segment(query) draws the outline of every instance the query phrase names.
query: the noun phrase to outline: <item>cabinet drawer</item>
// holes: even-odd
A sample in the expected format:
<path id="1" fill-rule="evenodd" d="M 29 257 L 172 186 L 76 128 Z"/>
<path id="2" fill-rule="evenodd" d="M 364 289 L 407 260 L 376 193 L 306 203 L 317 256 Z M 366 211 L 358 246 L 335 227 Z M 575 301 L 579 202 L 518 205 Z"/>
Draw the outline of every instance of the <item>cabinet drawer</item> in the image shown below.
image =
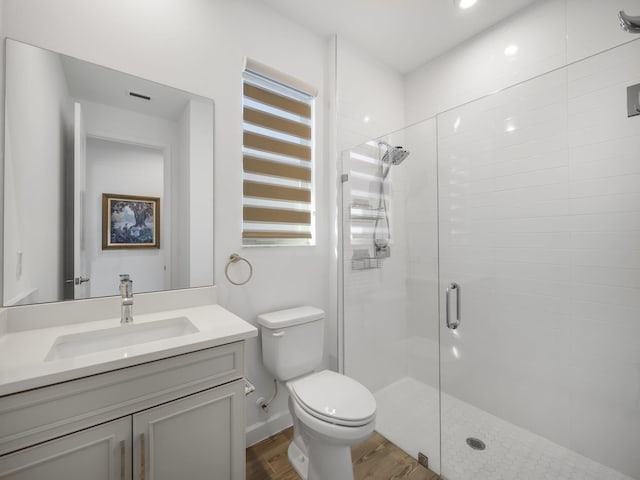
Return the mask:
<path id="1" fill-rule="evenodd" d="M 240 378 L 244 375 L 243 341 L 177 356 L 140 365 L 7 396 L 0 399 L 0 455 L 123 416 Z"/>

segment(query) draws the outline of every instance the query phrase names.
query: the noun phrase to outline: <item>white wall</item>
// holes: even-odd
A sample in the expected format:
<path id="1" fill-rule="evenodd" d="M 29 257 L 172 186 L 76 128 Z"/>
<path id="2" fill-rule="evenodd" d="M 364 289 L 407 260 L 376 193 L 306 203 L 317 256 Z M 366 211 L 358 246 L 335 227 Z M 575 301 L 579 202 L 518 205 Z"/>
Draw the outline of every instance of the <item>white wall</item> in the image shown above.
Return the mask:
<path id="1" fill-rule="evenodd" d="M 337 40 L 337 57 L 336 61 L 337 75 L 337 144 L 338 152 L 354 147 L 373 138 L 377 138 L 399 129 L 405 125 L 404 110 L 404 88 L 402 75 L 370 55 L 361 47 L 339 36 Z"/>
<path id="2" fill-rule="evenodd" d="M 162 275 L 151 279 L 133 278 L 135 292 L 154 291 L 173 281 L 178 274 L 173 271 L 173 263 L 171 254 L 174 250 L 173 243 L 179 238 L 172 225 L 176 220 L 173 214 L 174 203 L 180 206 L 184 201 L 186 211 L 189 196 L 187 188 L 180 190 L 173 183 L 173 172 L 183 163 L 179 153 L 183 139 L 179 137 L 177 123 L 163 118 L 138 113 L 133 111 L 81 100 L 86 132 L 89 137 L 108 140 L 157 149 L 164 157 L 162 162 L 163 170 L 160 184 L 164 189 L 149 188 L 157 193 L 148 194 L 161 197 L 161 247 L 165 269 L 154 271 L 154 275 Z M 105 265 L 99 270 L 110 277 L 96 277 L 103 274 L 94 271 L 91 275 L 91 295 L 106 295 L 117 294 L 118 277 L 113 275 L 114 270 Z M 104 193 L 113 193 L 145 195 L 134 183 L 127 180 L 120 188 L 114 180 L 109 180 L 115 189 L 94 190 L 92 199 L 87 195 L 87 212 L 95 212 L 96 197 Z M 90 218 L 92 223 L 88 228 L 92 240 L 88 244 L 92 259 L 104 263 L 107 258 L 118 258 L 120 254 L 125 256 L 133 252 L 101 252 L 101 237 L 94 232 L 94 219 Z M 135 178 L 141 180 L 141 186 L 148 185 L 140 171 Z M 190 285 L 187 278 L 184 283 L 178 285 L 183 288 Z M 210 281 L 191 286 L 210 285 Z M 124 168 L 123 163 L 115 161 L 119 168 Z M 105 173 L 111 175 L 105 165 Z M 98 222 L 102 215 L 99 211 Z M 211 233 L 208 239 L 211 243 Z M 137 267 L 136 272 L 142 272 Z M 127 273 L 125 270 L 117 273 Z M 126 184 L 127 190 L 123 190 Z"/>
<path id="3" fill-rule="evenodd" d="M 169 233 L 161 220 L 160 249 L 102 250 L 102 193 L 141 195 L 161 198 L 160 209 L 160 219 L 167 217 L 162 199 L 164 195 L 164 152 L 156 149 L 101 139 L 89 138 L 87 144 L 85 231 L 87 259 L 91 280 L 89 284 L 91 297 L 114 295 L 119 293 L 119 274 L 129 273 L 134 283 L 134 292 L 148 292 L 166 289 L 168 282 L 168 248 L 163 241 Z"/>
<path id="4" fill-rule="evenodd" d="M 4 0 L 5 35 L 212 98 L 216 105 L 214 193 L 215 197 L 214 276 L 221 304 L 252 323 L 259 313 L 301 304 L 311 304 L 327 310 L 327 320 L 335 323 L 335 315 L 328 306 L 328 258 L 329 242 L 327 186 L 328 176 L 324 159 L 324 137 L 322 128 L 316 129 L 317 239 L 314 247 L 258 248 L 241 248 L 242 192 L 242 166 L 240 148 L 242 141 L 241 74 L 245 55 L 288 73 L 321 88 L 315 109 L 316 119 L 321 126 L 325 108 L 324 79 L 326 44 L 324 40 L 280 16 L 257 1 L 189 0 L 177 2 L 146 0 L 134 2 L 123 0 L 96 3 L 79 0 Z M 262 366 L 259 339 L 247 343 L 247 376 L 256 384 L 257 392 L 247 398 L 247 419 L 250 430 L 249 441 L 255 441 L 284 426 L 288 420 L 285 396 L 281 393 L 272 405 L 269 416 L 263 413 L 253 404 L 257 396 L 271 396 L 272 381 Z M 229 255 L 234 252 L 244 255 L 254 264 L 254 277 L 248 285 L 238 288 L 226 282 L 223 273 Z"/>
<path id="5" fill-rule="evenodd" d="M 13 42 L 7 52 L 7 62 L 10 66 L 7 79 L 6 143 L 5 170 L 13 188 L 5 191 L 6 223 L 7 240 L 4 245 L 5 271 L 4 297 L 5 303 L 19 300 L 33 289 L 38 290 L 29 297 L 31 301 L 42 302 L 53 301 L 63 297 L 63 232 L 60 227 L 63 223 L 63 207 L 64 167 L 69 153 L 70 117 L 70 105 L 66 83 L 61 63 L 56 55 Z"/>
<path id="6" fill-rule="evenodd" d="M 146 115 L 132 111 L 92 102 L 82 99 L 78 99 L 82 104 L 85 124 L 88 136 L 106 138 L 162 148 L 166 148 L 172 151 L 179 151 L 178 142 L 177 123 L 160 117 Z"/>
<path id="7" fill-rule="evenodd" d="M 5 57 L 5 44 L 4 40 L 5 36 L 4 31 L 4 3 L 0 0 L 0 39 L 3 39 L 2 48 L 0 48 L 0 63 L 2 72 L 4 73 Z M 4 95 L 0 95 L 0 145 L 2 145 L 4 149 L 5 141 L 5 108 Z M 4 238 L 4 195 L 0 195 L 0 218 L 2 219 L 0 222 L 0 238 Z M 0 290 L 2 290 L 4 299 L 4 275 L 0 275 Z M 4 92 L 4 74 L 0 76 L 0 92 Z M 3 186 L 4 184 L 4 169 L 0 169 L 0 178 L 2 181 Z M 0 153 L 0 154 L 4 160 L 4 150 Z"/>

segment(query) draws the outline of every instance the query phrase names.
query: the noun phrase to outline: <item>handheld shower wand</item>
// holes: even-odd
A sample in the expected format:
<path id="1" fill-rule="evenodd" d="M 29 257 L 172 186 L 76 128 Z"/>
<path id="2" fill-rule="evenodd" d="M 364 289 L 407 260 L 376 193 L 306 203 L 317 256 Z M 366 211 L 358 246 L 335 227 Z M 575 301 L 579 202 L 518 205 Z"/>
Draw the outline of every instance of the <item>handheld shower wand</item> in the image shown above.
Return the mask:
<path id="1" fill-rule="evenodd" d="M 381 140 L 378 144 L 379 147 L 385 147 L 386 150 L 380 159 L 379 169 L 380 179 L 381 177 L 378 201 L 378 210 L 380 213 L 376 219 L 374 226 L 373 238 L 375 258 L 386 258 L 390 256 L 390 250 L 389 245 L 391 237 L 390 227 L 384 189 L 384 185 L 392 166 L 399 165 L 411 153 L 401 146 L 393 146 Z"/>

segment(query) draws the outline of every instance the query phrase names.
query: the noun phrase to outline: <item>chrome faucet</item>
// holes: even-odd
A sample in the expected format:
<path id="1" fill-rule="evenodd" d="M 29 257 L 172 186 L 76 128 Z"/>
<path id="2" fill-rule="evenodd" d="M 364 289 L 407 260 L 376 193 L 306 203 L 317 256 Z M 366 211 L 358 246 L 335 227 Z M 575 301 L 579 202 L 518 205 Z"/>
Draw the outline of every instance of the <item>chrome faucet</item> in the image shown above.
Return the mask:
<path id="1" fill-rule="evenodd" d="M 120 284 L 119 288 L 121 296 L 121 324 L 128 324 L 133 323 L 133 317 L 132 313 L 133 303 L 133 282 L 130 278 L 129 274 L 120 274 Z"/>

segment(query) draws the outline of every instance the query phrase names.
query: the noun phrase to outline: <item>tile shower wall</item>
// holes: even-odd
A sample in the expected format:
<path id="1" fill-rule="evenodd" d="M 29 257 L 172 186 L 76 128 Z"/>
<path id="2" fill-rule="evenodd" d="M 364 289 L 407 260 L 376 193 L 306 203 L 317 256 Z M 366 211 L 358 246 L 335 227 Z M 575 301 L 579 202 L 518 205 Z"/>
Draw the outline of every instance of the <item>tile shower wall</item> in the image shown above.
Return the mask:
<path id="1" fill-rule="evenodd" d="M 373 242 L 374 229 L 377 220 L 380 227 L 384 228 L 380 201 L 381 175 L 378 161 L 385 150 L 374 141 L 344 152 L 343 169 L 350 177 L 343 189 L 343 227 L 344 299 L 344 359 L 345 373 L 361 382 L 373 392 L 405 376 L 407 369 L 406 341 L 407 337 L 407 293 L 405 281 L 407 260 L 406 255 L 407 236 L 403 228 L 405 222 L 404 203 L 401 199 L 403 182 L 400 178 L 402 165 L 392 168 L 383 186 L 391 234 L 391 257 L 376 260 Z M 361 260 L 355 259 L 363 256 L 368 258 Z"/>
<path id="2" fill-rule="evenodd" d="M 437 186 L 437 140 L 435 119 L 430 119 L 402 130 L 403 144 L 411 153 L 398 170 L 398 178 L 395 182 L 395 191 L 399 193 L 399 201 L 403 202 L 404 223 L 395 227 L 405 229 L 407 241 L 407 269 L 405 281 L 407 292 L 407 329 L 404 350 L 407 356 L 407 376 L 433 386 L 438 387 L 438 237 L 437 233 L 438 217 Z M 433 457 L 436 452 L 429 452 Z"/>
<path id="3" fill-rule="evenodd" d="M 352 148 L 357 157 L 336 160 L 336 174 L 354 172 L 345 188 L 346 196 L 343 202 L 344 247 L 342 258 L 344 277 L 344 319 L 344 372 L 357 379 L 374 391 L 406 375 L 407 357 L 404 351 L 407 326 L 406 307 L 406 232 L 393 231 L 392 257 L 384 260 L 384 268 L 355 271 L 351 269 L 353 248 L 372 248 L 372 220 L 360 220 L 353 223 L 356 232 L 353 243 L 349 226 L 350 206 L 354 201 L 376 206 L 379 183 L 375 180 L 379 150 L 375 142 L 357 147 L 361 143 L 401 127 L 404 123 L 403 82 L 399 74 L 343 38 L 337 38 L 336 65 L 337 128 L 336 148 L 339 152 Z M 393 196 L 392 217 L 393 225 L 402 225 L 399 221 L 404 203 L 395 199 L 396 189 L 390 183 L 389 195 Z M 390 173 L 390 180 L 395 179 L 399 171 Z M 369 161 L 360 161 L 359 156 L 369 157 Z"/>
<path id="4" fill-rule="evenodd" d="M 626 86 L 640 83 L 640 41 L 635 41 L 571 66 L 568 70 L 569 120 L 569 221 L 571 236 L 571 280 L 570 297 L 572 354 L 568 365 L 574 402 L 571 412 L 573 439 L 577 450 L 592 458 L 600 459 L 635 478 L 640 478 L 640 460 L 637 455 L 640 435 L 640 166 L 638 159 L 640 148 L 640 116 L 627 118 L 625 114 Z"/>
<path id="5" fill-rule="evenodd" d="M 566 0 L 566 14 L 567 62 L 572 63 L 603 51 L 633 40 L 635 37 L 620 29 L 616 17 L 617 13 L 622 9 L 631 15 L 637 15 L 640 10 L 640 0 Z"/>
<path id="6" fill-rule="evenodd" d="M 448 109 L 476 99 L 566 64 L 566 17 L 564 0 L 541 0 L 519 13 L 412 72 L 405 77 L 406 124 L 411 124 L 433 116 Z M 517 46 L 516 54 L 509 56 L 504 54 L 505 48 L 511 45 Z"/>
<path id="7" fill-rule="evenodd" d="M 637 446 L 640 442 L 640 247 L 640 168 L 636 159 L 640 148 L 640 117 L 626 118 L 626 86 L 640 82 L 640 41 L 635 41 L 438 116 L 438 134 L 440 177 L 440 243 L 442 284 L 456 280 L 462 287 L 462 327 L 455 332 L 445 331 L 442 340 L 442 391 L 634 478 L 640 478 Z M 445 448 L 442 455 L 444 474 L 454 462 Z M 443 415 L 442 431 L 455 420 Z"/>
<path id="8" fill-rule="evenodd" d="M 438 113 L 500 90 L 632 40 L 636 37 L 620 30 L 616 16 L 619 10 L 624 10 L 633 15 L 640 13 L 640 0 L 540 0 L 518 13 L 405 76 L 405 118 L 408 125 L 433 116 Z M 508 45 L 518 47 L 510 56 L 504 53 Z"/>

